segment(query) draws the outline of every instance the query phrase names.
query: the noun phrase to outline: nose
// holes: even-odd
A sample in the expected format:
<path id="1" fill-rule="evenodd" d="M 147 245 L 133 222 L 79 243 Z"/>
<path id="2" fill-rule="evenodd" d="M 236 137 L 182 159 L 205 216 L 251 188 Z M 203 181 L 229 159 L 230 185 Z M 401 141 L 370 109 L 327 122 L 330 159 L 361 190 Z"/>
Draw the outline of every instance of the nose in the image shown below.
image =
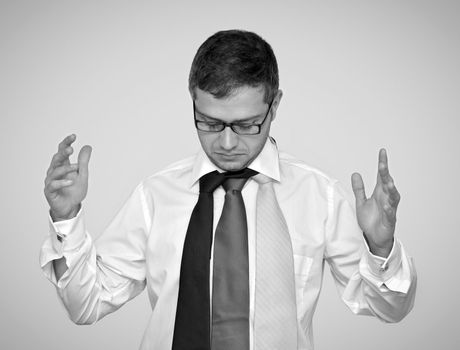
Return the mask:
<path id="1" fill-rule="evenodd" d="M 227 126 L 221 133 L 220 138 L 220 144 L 223 150 L 229 151 L 233 149 L 237 146 L 238 142 L 238 136 L 231 128 Z"/>

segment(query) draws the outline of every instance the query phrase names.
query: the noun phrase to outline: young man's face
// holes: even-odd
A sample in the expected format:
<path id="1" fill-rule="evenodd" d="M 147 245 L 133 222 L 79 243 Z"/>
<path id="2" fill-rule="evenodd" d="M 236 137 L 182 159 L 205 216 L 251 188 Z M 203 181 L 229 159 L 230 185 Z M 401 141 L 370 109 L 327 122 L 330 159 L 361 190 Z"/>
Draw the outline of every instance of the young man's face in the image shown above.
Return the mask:
<path id="1" fill-rule="evenodd" d="M 276 114 L 276 110 L 282 95 L 280 90 L 275 97 L 270 112 L 265 120 L 269 107 L 268 103 L 264 102 L 265 90 L 261 87 L 244 87 L 239 89 L 231 97 L 220 99 L 216 98 L 211 94 L 196 88 L 195 93 L 195 108 L 197 120 L 212 122 L 221 121 L 227 123 L 251 124 L 252 123 L 259 124 L 264 121 L 259 134 L 253 135 L 240 135 L 236 133 L 229 127 L 219 132 L 207 132 L 198 130 L 198 136 L 202 147 L 210 160 L 219 168 L 226 171 L 236 171 L 246 167 L 256 158 L 263 148 L 269 133 L 270 125 Z"/>

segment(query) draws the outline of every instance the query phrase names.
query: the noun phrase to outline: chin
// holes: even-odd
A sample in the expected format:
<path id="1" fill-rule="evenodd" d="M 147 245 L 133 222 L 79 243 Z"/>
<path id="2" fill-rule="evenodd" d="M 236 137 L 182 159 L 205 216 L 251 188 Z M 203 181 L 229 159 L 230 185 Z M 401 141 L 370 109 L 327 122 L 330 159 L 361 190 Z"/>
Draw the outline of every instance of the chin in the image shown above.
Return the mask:
<path id="1" fill-rule="evenodd" d="M 216 166 L 225 171 L 236 171 L 240 170 L 244 168 L 248 165 L 248 162 L 242 161 L 223 161 L 213 160 L 213 162 Z"/>

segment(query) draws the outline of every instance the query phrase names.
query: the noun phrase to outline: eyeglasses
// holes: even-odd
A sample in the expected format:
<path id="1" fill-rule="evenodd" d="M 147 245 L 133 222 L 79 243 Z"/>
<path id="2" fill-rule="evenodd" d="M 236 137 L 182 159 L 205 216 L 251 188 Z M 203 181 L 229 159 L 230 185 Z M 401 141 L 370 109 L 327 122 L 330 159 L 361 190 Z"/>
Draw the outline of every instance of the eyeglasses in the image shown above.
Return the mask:
<path id="1" fill-rule="evenodd" d="M 207 121 L 197 120 L 196 116 L 195 101 L 193 101 L 194 122 L 196 127 L 199 131 L 208 132 L 219 132 L 223 131 L 226 127 L 230 127 L 235 134 L 244 135 L 254 135 L 259 134 L 261 130 L 261 126 L 263 125 L 269 114 L 273 103 L 274 98 L 270 103 L 267 113 L 261 123 L 257 124 L 252 123 L 252 124 L 242 122 L 232 123 L 226 123 L 222 121 L 218 120 L 212 121 Z"/>

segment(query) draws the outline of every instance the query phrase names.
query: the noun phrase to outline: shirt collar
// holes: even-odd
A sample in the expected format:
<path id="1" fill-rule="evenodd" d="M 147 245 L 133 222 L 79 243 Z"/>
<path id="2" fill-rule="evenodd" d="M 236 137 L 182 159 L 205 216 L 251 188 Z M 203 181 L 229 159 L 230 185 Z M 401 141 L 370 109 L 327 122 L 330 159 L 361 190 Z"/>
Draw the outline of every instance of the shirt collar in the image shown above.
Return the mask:
<path id="1" fill-rule="evenodd" d="M 280 181 L 280 175 L 278 151 L 275 140 L 270 137 L 268 137 L 263 149 L 247 168 L 249 168 L 267 176 L 278 182 Z M 208 173 L 216 170 L 223 173 L 223 170 L 219 168 L 211 162 L 203 150 L 201 149 L 196 156 L 190 179 L 190 188 L 200 179 L 200 177 Z"/>

